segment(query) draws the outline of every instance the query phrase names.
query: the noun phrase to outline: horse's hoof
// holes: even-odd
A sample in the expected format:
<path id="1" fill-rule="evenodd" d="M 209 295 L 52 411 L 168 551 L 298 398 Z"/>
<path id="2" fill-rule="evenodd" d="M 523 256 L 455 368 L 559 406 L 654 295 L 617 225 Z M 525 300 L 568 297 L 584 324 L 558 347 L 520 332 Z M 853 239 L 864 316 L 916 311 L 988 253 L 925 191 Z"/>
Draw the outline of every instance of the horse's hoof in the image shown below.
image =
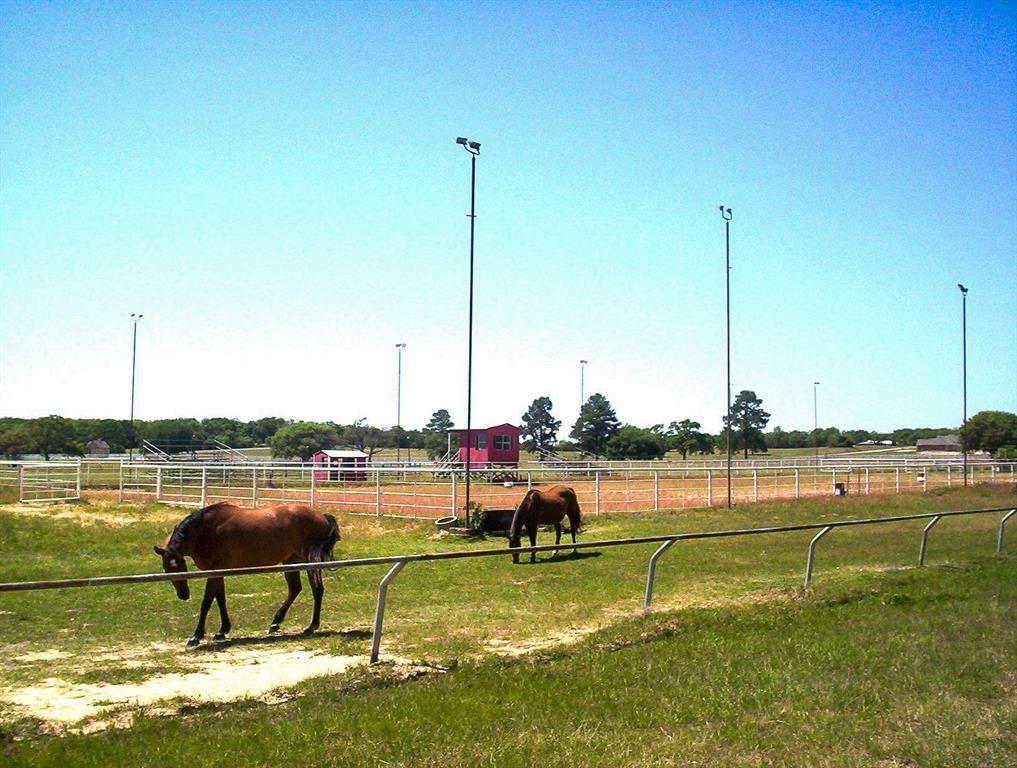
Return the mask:
<path id="1" fill-rule="evenodd" d="M 193 647 L 199 645 L 201 640 L 201 636 L 192 636 L 187 640 L 186 645 L 188 647 Z"/>
<path id="2" fill-rule="evenodd" d="M 213 640 L 218 641 L 222 641 L 226 640 L 226 634 L 222 632 L 218 632 L 220 633 L 215 634 L 213 638 Z"/>
<path id="3" fill-rule="evenodd" d="M 304 635 L 312 635 L 317 631 L 318 627 L 315 625 L 310 625 L 304 629 L 302 633 Z"/>
<path id="4" fill-rule="evenodd" d="M 269 634 L 273 634 L 279 632 L 280 630 L 280 625 L 277 623 L 273 623 L 269 628 L 268 630 Z"/>

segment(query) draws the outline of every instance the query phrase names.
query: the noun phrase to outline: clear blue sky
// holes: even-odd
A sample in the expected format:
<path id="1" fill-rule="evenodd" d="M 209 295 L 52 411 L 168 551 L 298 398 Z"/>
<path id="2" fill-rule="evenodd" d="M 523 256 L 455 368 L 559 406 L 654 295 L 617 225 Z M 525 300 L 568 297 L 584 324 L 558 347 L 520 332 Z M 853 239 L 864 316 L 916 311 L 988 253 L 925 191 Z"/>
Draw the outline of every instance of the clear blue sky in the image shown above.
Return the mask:
<path id="1" fill-rule="evenodd" d="M 691 417 L 716 432 L 725 406 L 723 225 L 717 204 L 732 206 L 732 387 L 756 390 L 776 427 L 812 428 L 812 382 L 819 380 L 819 422 L 847 429 L 958 425 L 961 419 L 961 299 L 956 283 L 968 285 L 969 410 L 1017 410 L 1017 11 L 1013 4 L 539 3 L 0 3 L 0 414 L 128 417 L 132 311 L 145 313 L 138 332 L 137 418 L 231 416 L 395 423 L 396 342 L 404 342 L 402 425 L 418 427 L 439 407 L 465 425 L 469 158 L 453 137 L 478 139 L 474 424 L 516 421 L 535 396 L 549 395 L 566 434 L 579 410 L 579 358 L 587 358 L 586 393 L 603 392 L 624 421 L 644 426 Z"/>

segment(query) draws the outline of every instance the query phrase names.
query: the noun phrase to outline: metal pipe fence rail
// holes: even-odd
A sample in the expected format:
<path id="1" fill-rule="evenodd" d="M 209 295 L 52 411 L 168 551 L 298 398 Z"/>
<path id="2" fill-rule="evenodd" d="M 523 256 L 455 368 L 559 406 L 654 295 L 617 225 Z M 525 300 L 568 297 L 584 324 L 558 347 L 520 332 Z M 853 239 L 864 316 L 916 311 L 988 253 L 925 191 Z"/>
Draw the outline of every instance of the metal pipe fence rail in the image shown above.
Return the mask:
<path id="1" fill-rule="evenodd" d="M 82 480 L 82 464 L 80 460 L 73 461 L 13 461 L 0 463 L 0 487 L 17 488 L 18 500 L 22 503 L 43 503 L 75 500 L 81 498 Z"/>
<path id="2" fill-rule="evenodd" d="M 461 513 L 463 475 L 447 468 L 374 466 L 349 469 L 326 469 L 308 464 L 178 464 L 125 462 L 119 466 L 119 499 L 203 506 L 218 500 L 254 505 L 275 502 L 300 502 L 354 514 L 430 520 Z M 538 469 L 486 469 L 473 472 L 473 497 L 486 509 L 515 508 L 525 489 L 564 481 L 575 489 L 582 507 L 589 512 L 642 511 L 714 506 L 727 496 L 726 474 L 720 470 L 695 468 L 653 469 L 636 467 L 590 468 L 551 466 Z M 820 466 L 742 467 L 732 470 L 732 495 L 736 503 L 842 494 L 901 493 L 964 484 L 963 470 L 948 464 L 911 467 L 830 465 Z M 968 482 L 1017 482 L 1017 463 L 969 464 Z"/>
<path id="3" fill-rule="evenodd" d="M 457 552 L 428 553 L 228 569 L 5 583 L 0 583 L 0 593 L 25 591 L 138 584 L 176 580 L 188 580 L 314 570 L 336 570 L 344 568 L 380 565 L 392 565 L 380 583 L 372 639 L 371 662 L 378 662 L 388 587 L 398 574 L 410 563 L 415 563 L 543 552 L 564 549 L 595 549 L 646 544 L 660 544 L 649 560 L 643 609 L 651 609 L 657 563 L 661 556 L 677 542 L 813 530 L 821 529 L 808 546 L 804 584 L 807 589 L 811 583 L 816 543 L 835 528 L 932 519 L 923 530 L 918 565 L 923 567 L 929 529 L 942 518 L 949 517 L 1006 512 L 998 527 L 996 554 L 1002 553 L 1005 524 L 1017 511 L 1009 507 L 953 511 L 757 528 L 671 534 L 568 544 L 527 546 Z"/>

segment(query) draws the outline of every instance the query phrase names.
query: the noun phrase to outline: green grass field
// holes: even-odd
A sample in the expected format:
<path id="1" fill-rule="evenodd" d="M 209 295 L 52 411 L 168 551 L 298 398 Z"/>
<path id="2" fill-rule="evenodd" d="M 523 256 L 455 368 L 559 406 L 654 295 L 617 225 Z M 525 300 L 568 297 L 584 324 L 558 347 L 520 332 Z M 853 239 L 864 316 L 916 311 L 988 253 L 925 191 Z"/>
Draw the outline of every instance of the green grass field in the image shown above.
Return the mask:
<path id="1" fill-rule="evenodd" d="M 46 687 L 56 680 L 72 689 L 168 679 L 204 662 L 243 652 L 248 665 L 276 651 L 305 653 L 304 666 L 326 656 L 364 656 L 381 567 L 351 569 L 327 577 L 323 633 L 308 639 L 295 634 L 309 616 L 309 594 L 298 599 L 281 637 L 266 641 L 264 631 L 284 592 L 280 576 L 245 577 L 227 583 L 234 628 L 231 641 L 186 651 L 181 644 L 193 627 L 197 601 L 178 602 L 167 584 L 0 595 L 0 752 L 10 764 L 55 765 L 524 765 L 1000 765 L 1014 762 L 1017 595 L 1013 531 L 1008 554 L 993 556 L 998 515 L 945 519 L 932 531 L 926 569 L 914 569 L 922 523 L 834 530 L 819 546 L 813 591 L 800 588 L 809 532 L 678 544 L 660 562 L 653 615 L 643 616 L 640 608 L 650 544 L 512 566 L 508 557 L 409 565 L 390 588 L 383 652 L 403 660 L 285 686 L 284 695 L 258 696 L 234 704 L 196 704 L 179 699 L 155 706 L 119 707 L 82 722 L 58 725 L 11 702 L 11 693 Z M 184 513 L 163 507 L 92 503 L 33 509 L 0 506 L 0 581 L 157 571 L 152 548 Z M 814 500 L 664 514 L 590 517 L 586 540 L 1017 504 L 1014 487 L 977 487 L 913 495 Z M 505 542 L 434 537 L 433 527 L 349 519 L 336 554 L 341 558 L 500 546 Z M 74 734 L 112 724 L 131 727 Z"/>

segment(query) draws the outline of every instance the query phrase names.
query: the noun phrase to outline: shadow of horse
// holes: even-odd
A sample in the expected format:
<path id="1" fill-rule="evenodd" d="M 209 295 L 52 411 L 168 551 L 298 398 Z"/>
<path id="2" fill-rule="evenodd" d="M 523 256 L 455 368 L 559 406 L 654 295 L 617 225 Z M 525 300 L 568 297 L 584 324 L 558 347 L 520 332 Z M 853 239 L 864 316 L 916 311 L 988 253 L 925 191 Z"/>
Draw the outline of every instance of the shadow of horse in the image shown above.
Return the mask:
<path id="1" fill-rule="evenodd" d="M 213 654 L 233 648 L 268 646 L 296 642 L 307 643 L 308 635 L 301 633 L 276 633 L 246 637 L 230 638 L 205 645 L 197 646 L 190 646 L 192 654 Z M 344 630 L 331 630 L 319 631 L 314 634 L 314 638 L 338 638 L 359 641 L 371 638 L 373 633 L 369 630 L 359 629 L 346 629 Z"/>

